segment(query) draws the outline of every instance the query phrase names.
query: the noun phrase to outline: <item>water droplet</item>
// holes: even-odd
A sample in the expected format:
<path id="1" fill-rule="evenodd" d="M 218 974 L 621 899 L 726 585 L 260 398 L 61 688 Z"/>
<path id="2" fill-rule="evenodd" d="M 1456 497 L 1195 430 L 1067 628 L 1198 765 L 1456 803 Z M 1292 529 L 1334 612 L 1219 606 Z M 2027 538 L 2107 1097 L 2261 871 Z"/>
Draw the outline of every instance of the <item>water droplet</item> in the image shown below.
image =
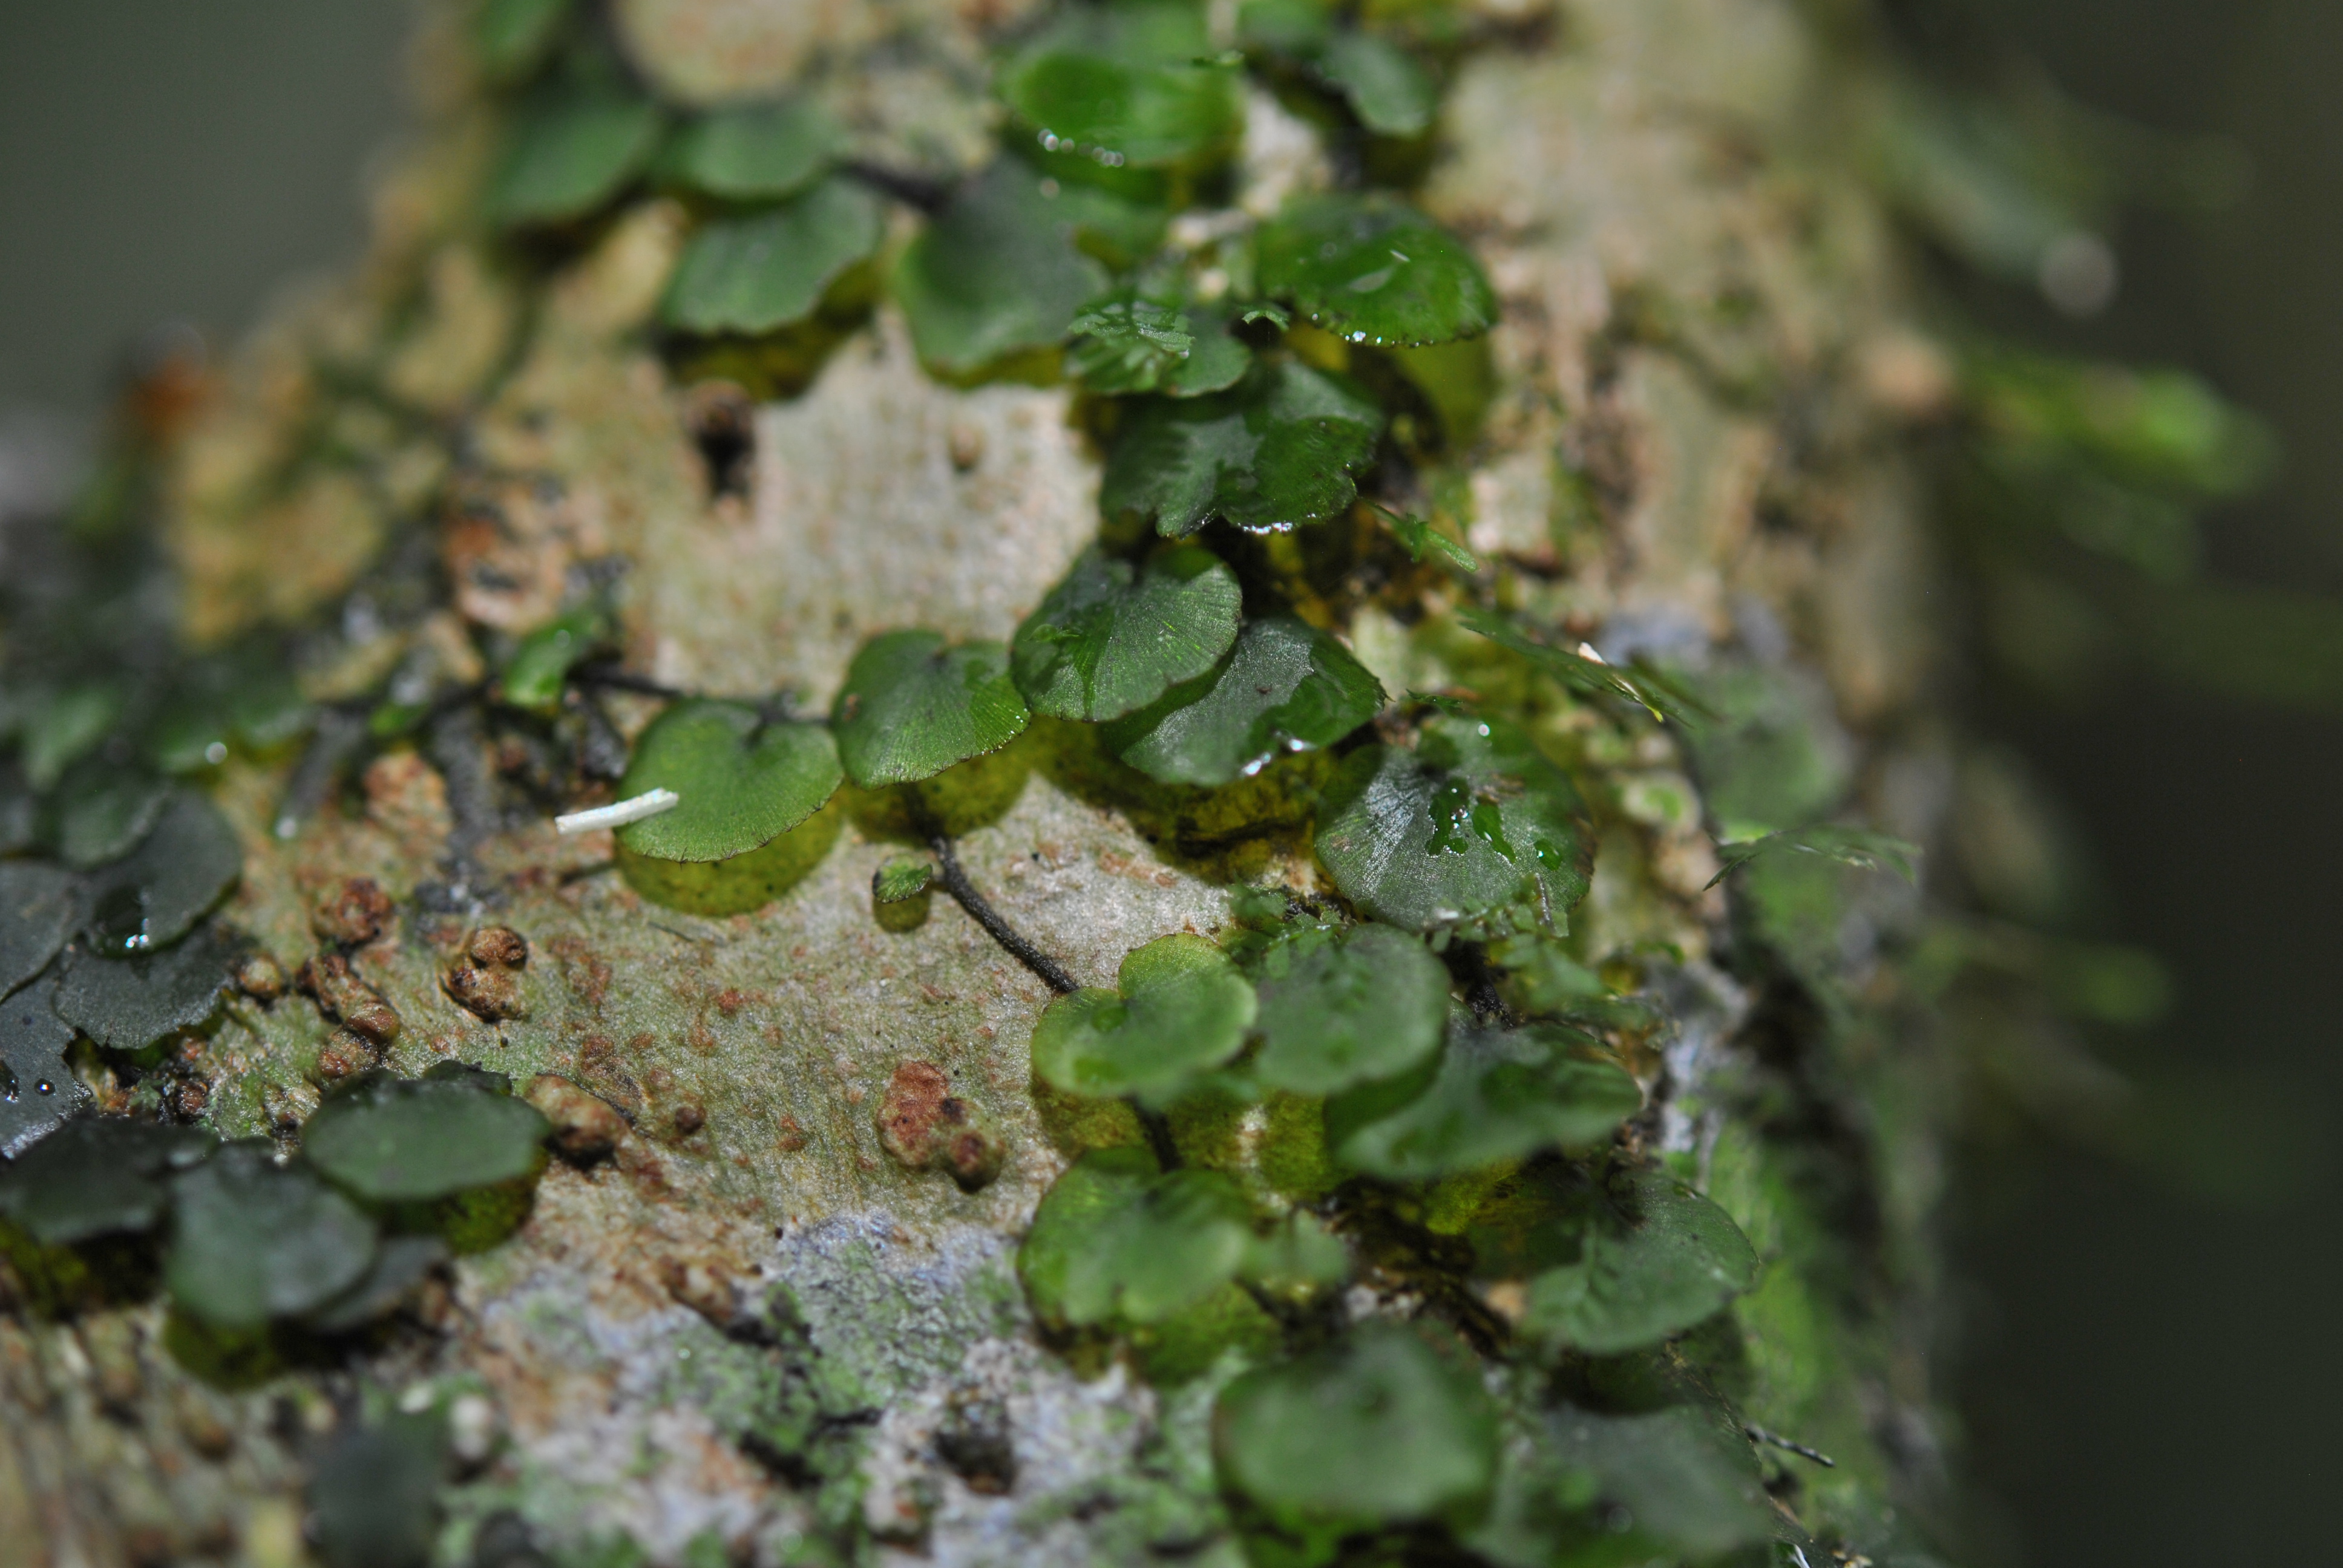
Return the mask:
<path id="1" fill-rule="evenodd" d="M 44 1096 L 48 1096 L 54 1092 L 53 1085 L 48 1080 L 37 1080 L 35 1084 L 35 1090 L 37 1094 Z"/>
<path id="2" fill-rule="evenodd" d="M 145 900 L 141 890 L 134 886 L 118 886 L 107 891 L 98 901 L 90 930 L 96 947 L 115 956 L 123 956 L 146 950 L 150 945 Z"/>
<path id="3" fill-rule="evenodd" d="M 204 756 L 206 762 L 213 766 L 219 766 L 226 760 L 228 749 L 225 743 L 216 740 L 206 747 Z"/>
<path id="4" fill-rule="evenodd" d="M 4 1061 L 0 1061 L 0 1101 L 14 1104 L 19 1100 L 19 1083 L 13 1068 Z"/>

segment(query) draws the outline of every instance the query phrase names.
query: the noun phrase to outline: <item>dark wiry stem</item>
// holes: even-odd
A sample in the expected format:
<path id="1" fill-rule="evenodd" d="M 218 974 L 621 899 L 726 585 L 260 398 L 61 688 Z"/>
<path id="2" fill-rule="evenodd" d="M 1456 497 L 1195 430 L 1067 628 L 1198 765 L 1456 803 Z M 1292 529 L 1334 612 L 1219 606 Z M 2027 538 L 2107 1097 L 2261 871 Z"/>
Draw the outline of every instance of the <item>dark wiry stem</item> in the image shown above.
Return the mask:
<path id="1" fill-rule="evenodd" d="M 1168 1118 L 1161 1112 L 1146 1108 L 1134 1101 L 1130 1103 L 1162 1171 L 1180 1170 L 1184 1162 L 1176 1144 Z"/>
<path id="2" fill-rule="evenodd" d="M 931 827 L 925 831 L 939 865 L 939 874 L 945 890 L 998 944 L 1059 994 L 1069 994 L 1080 988 L 1064 968 L 1011 927 L 973 885 L 960 864 L 950 836 Z"/>

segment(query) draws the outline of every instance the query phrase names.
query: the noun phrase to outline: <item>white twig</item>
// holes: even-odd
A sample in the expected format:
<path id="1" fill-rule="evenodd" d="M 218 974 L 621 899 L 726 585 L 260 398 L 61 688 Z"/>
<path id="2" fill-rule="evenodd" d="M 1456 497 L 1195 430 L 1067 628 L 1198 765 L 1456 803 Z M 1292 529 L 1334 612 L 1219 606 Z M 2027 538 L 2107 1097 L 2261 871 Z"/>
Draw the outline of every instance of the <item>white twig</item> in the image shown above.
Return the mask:
<path id="1" fill-rule="evenodd" d="M 664 788 L 658 788 L 640 795 L 598 808 L 558 816 L 554 820 L 558 833 L 566 835 L 625 825 L 669 810 L 679 803 L 679 795 Z"/>

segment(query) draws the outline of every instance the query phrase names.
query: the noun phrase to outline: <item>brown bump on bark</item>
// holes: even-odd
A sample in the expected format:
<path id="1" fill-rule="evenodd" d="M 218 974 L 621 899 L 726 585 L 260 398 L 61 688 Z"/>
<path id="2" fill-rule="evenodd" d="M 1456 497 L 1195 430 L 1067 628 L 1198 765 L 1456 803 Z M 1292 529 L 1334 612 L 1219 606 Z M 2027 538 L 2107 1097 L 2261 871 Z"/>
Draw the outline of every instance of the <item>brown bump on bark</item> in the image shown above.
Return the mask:
<path id="1" fill-rule="evenodd" d="M 313 906 L 309 923 L 319 940 L 346 948 L 362 946 L 380 939 L 391 927 L 396 914 L 390 896 L 370 877 L 347 877 L 328 887 Z"/>
<path id="2" fill-rule="evenodd" d="M 580 1044 L 578 1060 L 579 1077 L 590 1090 L 618 1111 L 630 1124 L 639 1119 L 644 1105 L 640 1088 L 619 1062 L 618 1048 L 606 1035 L 588 1035 Z"/>
<path id="3" fill-rule="evenodd" d="M 956 470 L 965 473 L 974 469 L 982 460 L 986 443 L 983 429 L 971 423 L 954 421 L 948 433 L 948 447 L 950 460 Z"/>
<path id="4" fill-rule="evenodd" d="M 706 1110 L 699 1101 L 687 1100 L 677 1106 L 672 1114 L 672 1125 L 676 1135 L 679 1138 L 691 1136 L 703 1129 L 707 1121 Z"/>
<path id="5" fill-rule="evenodd" d="M 728 1018 L 735 1017 L 752 999 L 749 994 L 734 988 L 728 988 L 715 994 L 713 1001 L 719 1011 Z"/>
<path id="6" fill-rule="evenodd" d="M 442 982 L 447 996 L 476 1015 L 489 1022 L 526 1017 L 528 1010 L 520 988 L 519 974 L 528 959 L 527 940 L 509 927 L 483 927 L 472 933 L 465 946 L 464 957 L 444 972 Z"/>
<path id="7" fill-rule="evenodd" d="M 780 1118 L 775 1145 L 778 1151 L 784 1153 L 794 1153 L 801 1151 L 807 1146 L 808 1139 L 801 1126 L 793 1116 L 785 1115 Z"/>
<path id="8" fill-rule="evenodd" d="M 606 999 L 614 976 L 610 964 L 597 955 L 584 940 L 571 933 L 555 937 L 546 944 L 558 960 L 565 981 L 588 1007 L 598 1010 Z"/>
<path id="9" fill-rule="evenodd" d="M 425 759 L 410 749 L 385 753 L 367 767 L 361 780 L 367 818 L 397 839 L 414 845 L 428 845 L 444 837 L 453 826 L 444 780 Z"/>
<path id="10" fill-rule="evenodd" d="M 555 1146 L 564 1158 L 582 1167 L 609 1155 L 628 1133 L 628 1123 L 616 1109 L 588 1090 L 558 1074 L 537 1074 L 525 1087 L 522 1097 L 551 1122 Z"/>
<path id="11" fill-rule="evenodd" d="M 173 1084 L 166 1092 L 166 1099 L 173 1116 L 179 1121 L 191 1122 L 199 1119 L 207 1106 L 210 1089 L 209 1083 L 202 1079 L 186 1079 Z"/>
<path id="12" fill-rule="evenodd" d="M 246 995 L 263 1003 L 272 1002 L 283 995 L 289 982 L 280 964 L 265 951 L 246 954 L 238 963 L 233 976 L 236 987 Z"/>
<path id="13" fill-rule="evenodd" d="M 313 1075 L 320 1084 L 329 1085 L 342 1081 L 379 1064 L 381 1053 L 373 1043 L 347 1025 L 334 1031 L 319 1050 Z"/>
<path id="14" fill-rule="evenodd" d="M 950 1094 L 949 1076 L 931 1061 L 908 1060 L 897 1065 L 882 1098 L 877 1120 L 882 1148 L 900 1163 L 912 1171 L 941 1167 L 965 1190 L 975 1191 L 997 1176 L 1002 1155 L 1001 1145 L 969 1103 Z"/>
<path id="15" fill-rule="evenodd" d="M 139 1360 L 136 1327 L 128 1317 L 116 1313 L 94 1313 L 85 1316 L 79 1325 L 79 1339 L 95 1374 L 96 1390 L 103 1405 L 118 1418 L 136 1414 L 145 1386 Z"/>
<path id="16" fill-rule="evenodd" d="M 481 928 L 472 934 L 468 946 L 470 955 L 476 962 L 513 969 L 526 967 L 528 952 L 527 940 L 509 927 L 493 926 Z"/>
<path id="17" fill-rule="evenodd" d="M 345 957 L 339 954 L 320 954 L 304 962 L 295 979 L 299 990 L 316 1000 L 321 1011 L 377 1047 L 386 1046 L 397 1038 L 400 1029 L 399 1016 L 376 990 L 357 976 Z"/>
<path id="18" fill-rule="evenodd" d="M 677 1302 L 694 1311 L 719 1328 L 729 1328 L 740 1316 L 739 1291 L 729 1271 L 712 1259 L 669 1256 L 660 1259 L 657 1266 L 661 1284 Z"/>

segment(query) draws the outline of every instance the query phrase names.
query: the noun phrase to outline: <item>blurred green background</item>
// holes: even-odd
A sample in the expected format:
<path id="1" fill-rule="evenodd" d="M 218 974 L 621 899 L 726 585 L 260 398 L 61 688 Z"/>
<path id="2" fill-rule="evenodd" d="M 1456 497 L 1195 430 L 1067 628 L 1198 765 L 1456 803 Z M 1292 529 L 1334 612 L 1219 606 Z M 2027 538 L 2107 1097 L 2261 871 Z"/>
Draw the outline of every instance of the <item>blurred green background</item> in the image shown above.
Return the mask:
<path id="1" fill-rule="evenodd" d="M 2009 1122 L 1965 1151 L 1953 1212 L 1963 1279 L 1949 1333 L 1959 1348 L 1955 1446 L 1978 1487 L 1974 1563 L 2157 1566 L 2325 1561 L 2331 1547 L 2320 1479 L 2343 1464 L 2343 1342 L 2330 1324 L 2343 1274 L 2343 1180 L 2330 1153 L 2343 1059 L 2325 943 L 2343 935 L 2343 721 L 2254 708 L 2128 680 L 2076 708 L 1983 678 L 1972 719 L 2017 748 L 2065 809 L 2102 888 L 2100 933 L 2155 949 L 2176 970 L 2177 1006 L 2155 1030 L 2095 1042 L 2156 1105 L 2157 1139 L 2119 1161 L 2062 1146 L 2038 1127 Z M 171 318 L 232 337 L 288 283 L 350 258 L 363 232 L 357 174 L 397 131 L 397 66 L 408 9 L 393 0 L 88 0 L 69 6 L 11 0 L 0 8 L 0 513 L 27 433 L 90 415 L 128 345 Z M 1973 317 L 2048 346 L 2194 368 L 2279 429 L 2288 462 L 2269 492 L 2208 520 L 2210 575 L 2343 596 L 2343 5 L 2308 0 L 1883 0 L 1903 47 L 1924 70 L 1976 83 L 2032 65 L 2070 95 L 2150 127 L 2232 137 L 2252 176 L 2236 204 L 2214 216 L 2132 215 L 2115 236 L 2124 281 L 2112 307 L 2087 321 L 2063 317 L 2024 290 L 1944 276 Z"/>

